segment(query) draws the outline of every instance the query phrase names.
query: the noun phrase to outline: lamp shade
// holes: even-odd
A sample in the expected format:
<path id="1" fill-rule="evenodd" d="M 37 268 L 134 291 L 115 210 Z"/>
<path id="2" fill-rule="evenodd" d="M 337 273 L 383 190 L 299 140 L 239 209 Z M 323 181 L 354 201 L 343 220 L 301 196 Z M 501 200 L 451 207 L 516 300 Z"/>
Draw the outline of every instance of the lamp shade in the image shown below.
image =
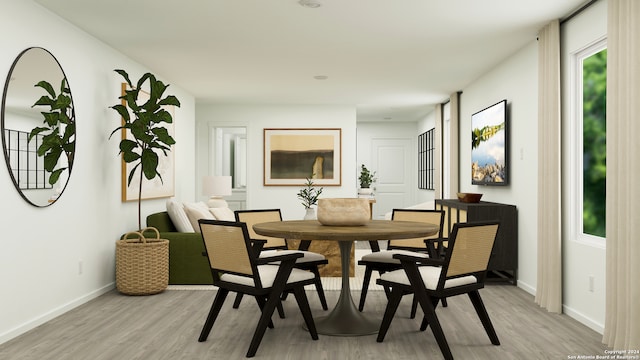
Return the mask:
<path id="1" fill-rule="evenodd" d="M 228 196 L 232 195 L 232 176 L 205 176 L 203 179 L 203 184 L 202 191 L 203 195 L 210 196 Z"/>

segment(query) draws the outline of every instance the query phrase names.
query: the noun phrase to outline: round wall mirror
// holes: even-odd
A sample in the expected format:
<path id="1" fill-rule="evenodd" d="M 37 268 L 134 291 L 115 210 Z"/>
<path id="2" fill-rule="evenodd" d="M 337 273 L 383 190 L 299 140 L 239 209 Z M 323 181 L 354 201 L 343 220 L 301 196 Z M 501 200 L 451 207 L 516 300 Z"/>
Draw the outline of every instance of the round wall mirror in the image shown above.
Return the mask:
<path id="1" fill-rule="evenodd" d="M 25 50 L 18 55 L 9 72 L 5 84 L 2 102 L 1 124 L 3 145 L 6 164 L 15 187 L 26 201 L 37 207 L 44 207 L 53 204 L 64 191 L 71 173 L 75 151 L 75 113 L 69 85 L 65 74 L 57 60 L 49 51 L 38 47 L 33 47 Z"/>

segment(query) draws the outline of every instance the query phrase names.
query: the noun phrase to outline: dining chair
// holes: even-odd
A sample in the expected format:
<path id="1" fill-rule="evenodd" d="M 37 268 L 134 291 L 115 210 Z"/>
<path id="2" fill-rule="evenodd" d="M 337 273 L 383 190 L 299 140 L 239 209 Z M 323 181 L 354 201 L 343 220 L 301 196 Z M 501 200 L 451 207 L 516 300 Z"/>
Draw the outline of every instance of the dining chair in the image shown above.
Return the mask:
<path id="1" fill-rule="evenodd" d="M 403 295 L 413 294 L 425 314 L 419 330 L 424 331 L 430 325 L 435 338 L 445 359 L 453 359 L 452 355 L 435 310 L 441 299 L 463 294 L 467 294 L 492 344 L 501 345 L 478 290 L 484 287 L 488 264 L 499 226 L 498 220 L 490 222 L 455 223 L 449 240 L 449 249 L 444 258 L 428 258 L 399 254 L 393 256 L 401 262 L 402 269 L 386 272 L 377 280 L 377 284 L 390 288 L 391 291 L 378 334 L 377 342 L 383 341 Z"/>
<path id="2" fill-rule="evenodd" d="M 246 356 L 253 357 L 256 353 L 267 327 L 273 327 L 271 317 L 285 290 L 293 292 L 309 332 L 313 340 L 317 340 L 318 336 L 304 287 L 314 282 L 314 275 L 310 272 L 294 268 L 296 260 L 304 255 L 297 253 L 285 253 L 276 255 L 270 258 L 260 258 L 254 254 L 246 223 L 200 219 L 199 223 L 213 279 L 213 285 L 219 287 L 198 340 L 200 342 L 206 341 L 229 292 L 235 292 L 254 296 L 261 310 L 261 314 Z M 272 261 L 278 261 L 277 266 Z"/>
<path id="3" fill-rule="evenodd" d="M 314 274 L 314 282 L 323 311 L 328 309 L 328 308 L 319 270 L 319 266 L 328 264 L 328 261 L 324 255 L 309 251 L 307 242 L 300 244 L 304 249 L 292 250 L 288 250 L 287 239 L 264 236 L 257 234 L 253 229 L 253 225 L 259 223 L 275 221 L 282 221 L 281 213 L 280 209 L 260 209 L 256 210 L 234 210 L 236 221 L 246 223 L 250 238 L 254 240 L 261 239 L 267 242 L 259 242 L 255 249 L 261 258 L 267 258 L 276 255 L 280 255 L 284 253 L 301 253 L 303 256 L 297 259 L 295 265 L 296 268 L 309 271 Z M 238 308 L 242 298 L 242 294 L 237 294 L 233 307 Z M 279 308 L 280 317 L 284 317 L 284 315 Z M 286 294 L 284 294 L 282 299 L 286 299 Z"/>
<path id="4" fill-rule="evenodd" d="M 406 254 L 426 258 L 430 256 L 434 256 L 435 252 L 429 255 L 429 249 L 425 240 L 430 239 L 436 240 L 441 239 L 442 233 L 442 227 L 444 219 L 444 212 L 440 210 L 410 209 L 393 209 L 392 214 L 392 220 L 399 221 L 410 221 L 431 223 L 439 225 L 439 232 L 427 238 L 419 238 L 392 240 L 387 241 L 387 250 L 378 251 L 374 251 L 370 254 L 365 255 L 358 261 L 358 265 L 365 266 L 364 278 L 358 307 L 359 311 L 363 311 L 369 284 L 371 277 L 373 271 L 377 271 L 381 274 L 402 268 L 400 261 L 394 258 L 394 254 Z M 414 301 L 410 317 L 414 319 L 417 307 L 417 302 Z M 389 295 L 389 288 L 384 288 L 387 295 Z"/>

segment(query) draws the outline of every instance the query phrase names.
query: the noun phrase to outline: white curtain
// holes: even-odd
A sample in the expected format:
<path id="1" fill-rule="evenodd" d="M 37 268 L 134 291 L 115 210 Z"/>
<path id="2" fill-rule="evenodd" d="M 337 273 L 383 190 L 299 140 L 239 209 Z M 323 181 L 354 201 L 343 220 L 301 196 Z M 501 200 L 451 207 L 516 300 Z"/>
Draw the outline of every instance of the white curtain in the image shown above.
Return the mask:
<path id="1" fill-rule="evenodd" d="M 449 140 L 450 158 L 450 162 L 449 169 L 450 167 L 449 182 L 449 191 L 453 198 L 455 193 L 459 191 L 459 136 L 460 138 L 459 131 L 460 116 L 459 112 L 460 92 L 457 92 L 450 95 L 450 136 Z M 463 136 L 463 139 L 468 138 Z"/>
<path id="2" fill-rule="evenodd" d="M 614 349 L 627 350 L 640 350 L 640 171 L 640 0 L 608 0 L 607 116 L 607 174 L 606 197 L 606 302 L 605 325 L 603 342 Z"/>
<path id="3" fill-rule="evenodd" d="M 443 153 L 442 148 L 443 128 L 442 105 L 438 103 L 435 108 L 435 141 L 434 160 L 435 164 L 434 173 L 434 199 L 442 199 L 442 185 L 443 163 L 443 158 L 442 160 Z"/>
<path id="4" fill-rule="evenodd" d="M 436 105 L 435 112 L 436 123 L 435 130 L 435 150 L 436 164 L 434 175 L 435 179 L 434 190 L 435 199 L 442 199 L 447 189 L 450 194 L 459 191 L 459 105 L 461 92 L 457 92 L 450 95 L 449 106 L 450 110 L 449 121 L 448 138 L 445 138 L 444 120 L 445 104 L 440 104 Z M 449 174 L 444 174 L 444 156 L 448 151 L 448 163 Z"/>
<path id="5" fill-rule="evenodd" d="M 561 209 L 561 136 L 560 79 L 560 42 L 559 21 L 555 20 L 543 28 L 538 35 L 538 66 L 539 70 L 538 95 L 538 239 L 536 303 L 551 312 L 562 313 L 562 272 Z"/>

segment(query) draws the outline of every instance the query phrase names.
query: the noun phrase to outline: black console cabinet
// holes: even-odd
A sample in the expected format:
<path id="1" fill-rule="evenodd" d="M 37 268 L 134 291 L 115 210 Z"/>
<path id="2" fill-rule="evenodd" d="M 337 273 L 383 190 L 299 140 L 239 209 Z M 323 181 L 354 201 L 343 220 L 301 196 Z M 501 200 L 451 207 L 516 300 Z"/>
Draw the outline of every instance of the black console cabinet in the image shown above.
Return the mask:
<path id="1" fill-rule="evenodd" d="M 510 282 L 515 285 L 517 280 L 518 250 L 518 221 L 517 210 L 514 205 L 509 205 L 482 201 L 478 203 L 465 203 L 455 199 L 435 199 L 435 209 L 445 211 L 445 219 L 443 227 L 443 235 L 446 239 L 451 232 L 453 225 L 458 222 L 465 222 L 499 220 L 500 224 L 495 244 L 489 262 L 487 280 L 505 280 Z"/>

